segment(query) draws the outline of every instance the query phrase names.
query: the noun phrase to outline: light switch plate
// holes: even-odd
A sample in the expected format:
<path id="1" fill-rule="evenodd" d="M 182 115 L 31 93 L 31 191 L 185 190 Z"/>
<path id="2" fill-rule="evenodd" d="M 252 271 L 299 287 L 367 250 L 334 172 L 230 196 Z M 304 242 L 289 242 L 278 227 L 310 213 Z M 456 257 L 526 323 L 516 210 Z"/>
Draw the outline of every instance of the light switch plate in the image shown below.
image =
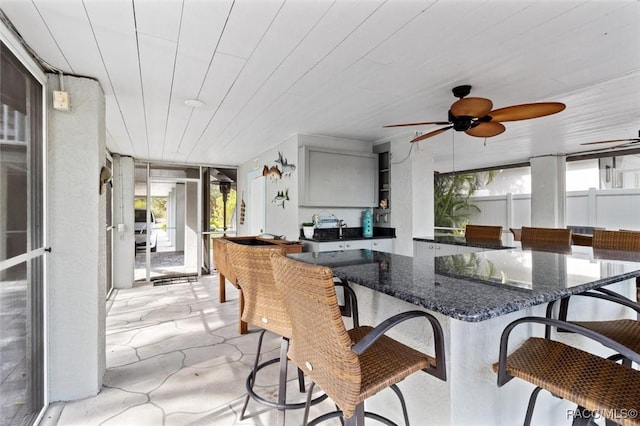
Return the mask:
<path id="1" fill-rule="evenodd" d="M 53 108 L 57 110 L 68 111 L 69 109 L 69 97 L 68 92 L 58 91 L 53 91 Z"/>

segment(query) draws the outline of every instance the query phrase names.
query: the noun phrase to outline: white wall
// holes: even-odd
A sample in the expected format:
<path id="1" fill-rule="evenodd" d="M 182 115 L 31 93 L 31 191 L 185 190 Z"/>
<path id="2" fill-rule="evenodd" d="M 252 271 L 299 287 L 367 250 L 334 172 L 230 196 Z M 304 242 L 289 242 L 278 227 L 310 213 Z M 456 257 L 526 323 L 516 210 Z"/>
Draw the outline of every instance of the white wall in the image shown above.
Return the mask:
<path id="1" fill-rule="evenodd" d="M 99 172 L 105 161 L 105 114 L 104 95 L 98 82 L 90 79 L 65 76 L 65 89 L 70 94 L 71 111 L 56 111 L 51 108 L 51 90 L 59 90 L 59 75 L 49 75 L 47 93 L 48 136 L 47 141 L 49 242 L 52 249 L 48 264 L 48 323 L 49 337 L 48 348 L 49 360 L 48 379 L 49 399 L 53 401 L 78 399 L 95 395 L 100 390 L 105 369 L 106 232 L 105 195 L 99 195 Z"/>
<path id="2" fill-rule="evenodd" d="M 266 178 L 265 213 L 265 232 L 277 235 L 284 235 L 287 239 L 294 240 L 298 238 L 299 223 L 298 218 L 298 173 L 297 169 L 289 176 L 284 176 L 280 179 Z M 260 172 L 265 165 L 269 167 L 277 165 L 278 151 L 291 164 L 297 165 L 297 136 L 292 136 L 281 143 L 262 153 L 253 159 L 241 165 L 238 169 L 238 193 L 241 198 L 243 190 L 245 194 L 245 200 L 249 200 L 248 187 L 248 173 Z M 279 190 L 288 193 L 289 200 L 284 202 L 284 207 L 276 205 L 273 201 Z M 252 218 L 248 218 L 244 225 L 238 225 L 238 235 L 248 235 L 248 222 Z M 247 205 L 247 213 L 255 211 L 254 206 Z"/>
<path id="3" fill-rule="evenodd" d="M 640 189 L 591 189 L 587 191 L 576 191 L 568 192 L 566 201 L 567 209 L 567 225 L 602 227 L 608 229 L 625 229 L 640 230 L 640 216 L 635 212 L 640 211 Z M 481 211 L 471 217 L 470 224 L 501 225 L 504 233 L 511 227 L 530 226 L 530 214 L 531 197 L 527 194 L 510 196 L 471 197 L 470 202 L 477 205 Z"/>
<path id="4" fill-rule="evenodd" d="M 301 223 L 311 221 L 313 214 L 334 214 L 340 219 L 344 219 L 348 226 L 354 227 L 361 226 L 360 218 L 362 213 L 362 209 L 356 208 L 321 208 L 299 207 L 298 191 L 299 179 L 299 168 L 298 147 L 307 145 L 339 150 L 366 152 L 372 152 L 372 143 L 366 142 L 316 135 L 296 134 L 270 149 L 260 154 L 253 159 L 241 165 L 238 169 L 238 193 L 240 197 L 245 190 L 245 200 L 249 199 L 248 192 L 248 175 L 262 170 L 263 166 L 275 166 L 279 151 L 288 163 L 296 165 L 296 170 L 289 176 L 284 176 L 280 179 L 266 178 L 266 191 L 265 232 L 284 236 L 288 239 L 295 240 L 299 239 Z M 288 193 L 289 200 L 285 201 L 284 208 L 273 201 L 279 191 L 284 191 Z M 248 223 L 239 226 L 239 235 L 248 235 Z M 251 209 L 247 205 L 247 212 Z"/>
<path id="5" fill-rule="evenodd" d="M 433 156 L 429 143 L 410 144 L 409 140 L 415 135 L 411 134 L 403 134 L 380 142 L 390 142 L 391 204 L 390 225 L 396 229 L 395 253 L 408 256 L 413 256 L 413 238 L 433 236 L 434 217 L 433 208 Z"/>

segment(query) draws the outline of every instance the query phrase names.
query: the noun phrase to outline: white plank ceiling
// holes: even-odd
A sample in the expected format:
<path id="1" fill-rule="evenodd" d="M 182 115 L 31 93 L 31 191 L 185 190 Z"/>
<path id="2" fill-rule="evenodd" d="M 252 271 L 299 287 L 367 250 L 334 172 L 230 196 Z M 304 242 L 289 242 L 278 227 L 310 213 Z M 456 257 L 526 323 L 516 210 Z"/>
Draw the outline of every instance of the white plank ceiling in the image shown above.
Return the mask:
<path id="1" fill-rule="evenodd" d="M 446 120 L 448 107 L 456 100 L 450 90 L 458 84 L 472 84 L 472 96 L 491 98 L 495 108 L 529 102 L 558 101 L 567 104 L 566 110 L 550 117 L 507 123 L 504 134 L 484 140 L 451 130 L 420 143 L 433 146 L 439 171 L 460 170 L 525 161 L 532 156 L 583 151 L 582 142 L 639 137 L 640 113 L 640 0 L 565 1 L 477 0 L 95 0 L 0 0 L 0 7 L 29 46 L 49 65 L 64 72 L 98 79 L 106 93 L 108 149 L 140 159 L 193 164 L 239 165 L 297 132 L 377 142 L 402 134 L 409 140 L 418 132 L 433 130 L 436 126 L 383 130 L 385 123 Z M 189 98 L 204 101 L 204 107 L 192 108 L 183 102 Z"/>

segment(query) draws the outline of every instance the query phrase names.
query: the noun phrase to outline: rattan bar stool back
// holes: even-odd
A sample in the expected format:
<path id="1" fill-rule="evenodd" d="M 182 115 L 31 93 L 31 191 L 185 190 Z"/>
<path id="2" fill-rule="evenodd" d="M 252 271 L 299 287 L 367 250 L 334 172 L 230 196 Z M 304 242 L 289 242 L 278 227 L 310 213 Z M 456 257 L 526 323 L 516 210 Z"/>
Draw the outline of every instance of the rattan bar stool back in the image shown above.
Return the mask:
<path id="1" fill-rule="evenodd" d="M 424 311 L 415 311 L 399 314 L 386 321 L 378 328 L 363 326 L 347 330 L 341 316 L 330 268 L 303 263 L 274 253 L 272 259 L 277 286 L 281 293 L 292 321 L 292 334 L 289 357 L 304 373 L 330 397 L 340 410 L 320 416 L 308 424 L 313 425 L 332 417 L 342 416 L 346 425 L 361 425 L 365 417 L 384 418 L 374 413 L 364 413 L 364 400 L 391 386 L 401 400 L 406 424 L 408 419 L 402 395 L 395 384 L 417 371 L 424 370 L 442 379 L 446 378 L 444 359 L 444 341 L 440 325 L 434 317 Z M 435 357 L 422 353 L 384 335 L 385 331 L 397 323 L 416 317 L 426 317 L 434 329 Z M 307 424 L 308 409 L 303 423 Z"/>
<path id="2" fill-rule="evenodd" d="M 278 409 L 277 423 L 283 426 L 285 419 L 285 410 L 292 409 L 300 409 L 305 407 L 305 402 L 287 403 L 286 398 L 287 367 L 288 361 L 286 354 L 292 332 L 291 321 L 278 290 L 276 289 L 270 257 L 272 253 L 285 254 L 285 249 L 281 247 L 265 246 L 252 246 L 228 242 L 227 247 L 227 261 L 232 263 L 232 267 L 239 286 L 244 296 L 244 305 L 242 309 L 242 320 L 251 325 L 262 329 L 258 342 L 258 346 L 254 366 L 246 381 L 247 395 L 241 412 L 240 419 L 244 419 L 249 400 L 251 398 L 267 406 Z M 280 366 L 278 398 L 277 402 L 269 400 L 254 391 L 255 378 L 259 370 L 277 361 Z M 262 343 L 266 330 L 282 337 L 279 357 L 259 364 Z M 298 375 L 300 391 L 305 392 L 304 381 L 301 370 Z M 327 397 L 323 395 L 313 402 L 319 402 Z"/>
<path id="3" fill-rule="evenodd" d="M 502 236 L 502 226 L 472 225 L 468 224 L 465 228 L 465 239 L 469 240 L 488 241 L 492 241 L 501 240 Z"/>

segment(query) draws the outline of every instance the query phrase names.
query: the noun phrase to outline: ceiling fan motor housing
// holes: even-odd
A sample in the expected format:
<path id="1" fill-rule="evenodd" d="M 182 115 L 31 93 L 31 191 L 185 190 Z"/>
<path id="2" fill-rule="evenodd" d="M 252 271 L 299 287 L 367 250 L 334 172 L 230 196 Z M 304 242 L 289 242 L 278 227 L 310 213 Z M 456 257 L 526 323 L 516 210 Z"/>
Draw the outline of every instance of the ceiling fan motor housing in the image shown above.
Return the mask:
<path id="1" fill-rule="evenodd" d="M 461 86 L 457 86 L 452 89 L 453 94 L 455 97 L 462 98 L 470 94 L 470 93 L 472 86 L 470 85 L 459 85 Z"/>
<path id="2" fill-rule="evenodd" d="M 464 131 L 468 130 L 472 127 L 473 121 L 475 117 L 467 116 L 454 116 L 449 109 L 448 116 L 449 122 L 452 123 L 454 130 L 459 131 Z"/>

